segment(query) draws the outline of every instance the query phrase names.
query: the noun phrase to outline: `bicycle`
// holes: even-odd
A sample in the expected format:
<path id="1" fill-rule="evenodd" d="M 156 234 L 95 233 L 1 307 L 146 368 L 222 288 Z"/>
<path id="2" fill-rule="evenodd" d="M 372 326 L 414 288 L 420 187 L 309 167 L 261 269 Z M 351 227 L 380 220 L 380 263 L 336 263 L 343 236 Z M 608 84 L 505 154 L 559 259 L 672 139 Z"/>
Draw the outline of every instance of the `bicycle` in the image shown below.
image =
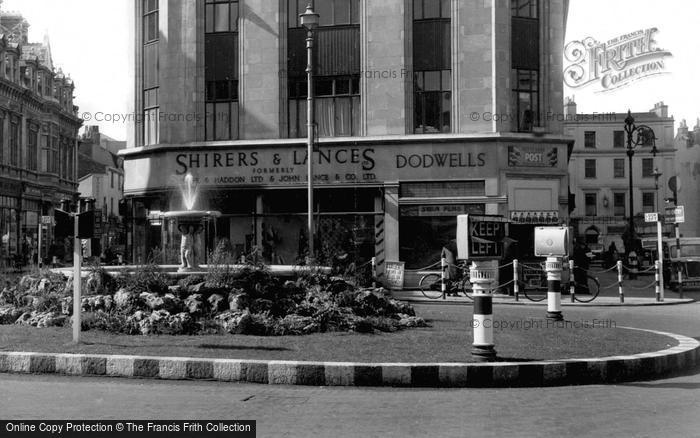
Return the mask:
<path id="1" fill-rule="evenodd" d="M 439 272 L 431 273 L 422 276 L 419 282 L 419 287 L 422 293 L 426 298 L 435 299 L 444 298 L 445 295 L 453 295 L 458 296 L 462 294 L 470 300 L 473 300 L 472 295 L 472 286 L 469 280 L 469 266 L 458 266 L 458 269 L 464 272 L 461 279 L 457 280 L 446 280 L 447 285 L 445 293 L 442 292 L 442 277 Z"/>
<path id="2" fill-rule="evenodd" d="M 577 302 L 584 303 L 589 303 L 596 299 L 600 292 L 600 284 L 598 279 L 586 273 L 586 284 L 584 285 L 579 284 L 574 281 L 572 282 L 575 287 L 575 291 L 574 298 Z M 585 299 L 582 299 L 581 296 L 582 294 L 589 298 Z"/>

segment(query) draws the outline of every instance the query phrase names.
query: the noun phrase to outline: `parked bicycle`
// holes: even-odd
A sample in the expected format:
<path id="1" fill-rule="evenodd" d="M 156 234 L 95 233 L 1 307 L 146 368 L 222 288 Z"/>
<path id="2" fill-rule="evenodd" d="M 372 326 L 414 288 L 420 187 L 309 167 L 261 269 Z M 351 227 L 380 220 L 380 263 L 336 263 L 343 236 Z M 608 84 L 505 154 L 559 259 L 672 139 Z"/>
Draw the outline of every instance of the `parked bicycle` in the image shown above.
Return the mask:
<path id="1" fill-rule="evenodd" d="M 544 301 L 547 297 L 548 289 L 545 269 L 543 265 L 537 267 L 534 265 L 524 265 L 522 268 L 530 270 L 530 275 L 526 282 L 523 275 L 518 282 L 519 290 L 529 301 L 538 302 Z M 596 299 L 600 292 L 600 284 L 598 279 L 586 272 L 586 284 L 577 284 L 571 276 L 570 279 L 575 285 L 575 292 L 574 297 L 575 301 L 582 303 L 589 303 Z M 570 284 L 568 282 L 562 282 L 562 292 L 569 293 Z M 533 278 L 532 276 L 532 271 L 538 271 L 540 275 Z"/>
<path id="2" fill-rule="evenodd" d="M 434 272 L 428 273 L 422 276 L 419 282 L 419 287 L 422 293 L 426 298 L 433 299 L 439 299 L 448 296 L 458 296 L 463 295 L 472 301 L 472 286 L 469 277 L 469 266 L 465 262 L 456 267 L 462 273 L 460 278 L 456 280 L 446 280 L 446 290 L 444 295 L 442 291 L 442 276 L 440 272 Z"/>

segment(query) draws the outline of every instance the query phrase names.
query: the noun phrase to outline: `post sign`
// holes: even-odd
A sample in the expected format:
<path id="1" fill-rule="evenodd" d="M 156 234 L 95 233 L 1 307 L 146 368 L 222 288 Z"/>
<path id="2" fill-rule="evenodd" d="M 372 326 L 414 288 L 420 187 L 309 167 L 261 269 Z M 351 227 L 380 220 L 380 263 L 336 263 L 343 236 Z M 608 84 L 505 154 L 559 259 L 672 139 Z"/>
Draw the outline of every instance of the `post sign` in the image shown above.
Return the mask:
<path id="1" fill-rule="evenodd" d="M 506 235 L 506 228 L 509 221 L 505 218 L 496 216 L 458 215 L 457 232 L 458 259 L 476 260 L 493 259 L 500 259 L 503 255 L 503 241 Z"/>
<path id="2" fill-rule="evenodd" d="M 645 213 L 645 222 L 649 223 L 658 221 L 658 214 L 654 212 L 652 213 Z"/>
<path id="3" fill-rule="evenodd" d="M 54 223 L 54 217 L 52 216 L 42 216 L 41 219 L 41 224 L 44 225 L 53 225 Z"/>
<path id="4" fill-rule="evenodd" d="M 398 290 L 403 289 L 404 283 L 404 262 L 396 261 L 385 261 L 385 279 L 386 285 L 389 289 Z"/>
<path id="5" fill-rule="evenodd" d="M 666 210 L 665 223 L 673 223 L 675 224 L 680 223 L 684 223 L 685 221 L 684 206 L 677 206 L 673 208 L 667 208 Z"/>

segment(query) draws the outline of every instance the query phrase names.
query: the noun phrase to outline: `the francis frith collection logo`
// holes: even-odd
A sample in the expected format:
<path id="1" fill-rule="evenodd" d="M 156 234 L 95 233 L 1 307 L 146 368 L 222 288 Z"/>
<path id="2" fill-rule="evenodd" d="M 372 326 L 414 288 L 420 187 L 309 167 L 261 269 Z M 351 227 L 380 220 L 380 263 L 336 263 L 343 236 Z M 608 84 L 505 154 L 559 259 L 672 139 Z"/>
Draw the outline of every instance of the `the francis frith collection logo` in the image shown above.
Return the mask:
<path id="1" fill-rule="evenodd" d="M 666 57 L 672 56 L 671 52 L 659 47 L 655 38 L 658 28 L 649 28 L 622 35 L 604 42 L 599 42 L 591 37 L 568 43 L 565 48 L 565 59 L 568 64 L 565 69 L 564 76 L 566 85 L 571 88 L 580 88 L 592 85 L 599 84 L 602 89 L 597 92 L 608 92 L 626 86 L 635 81 L 657 75 L 666 73 Z"/>

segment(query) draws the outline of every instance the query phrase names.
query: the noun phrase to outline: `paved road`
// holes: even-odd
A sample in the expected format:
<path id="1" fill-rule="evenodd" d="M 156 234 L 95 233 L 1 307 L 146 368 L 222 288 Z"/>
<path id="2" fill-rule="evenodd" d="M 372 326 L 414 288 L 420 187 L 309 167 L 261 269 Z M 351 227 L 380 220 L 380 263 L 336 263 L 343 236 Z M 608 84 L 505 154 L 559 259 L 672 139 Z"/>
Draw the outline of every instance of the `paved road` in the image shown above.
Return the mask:
<path id="1" fill-rule="evenodd" d="M 451 389 L 337 388 L 293 387 L 205 382 L 167 382 L 144 380 L 42 376 L 0 375 L 0 417 L 8 419 L 234 419 L 256 419 L 260 436 L 384 437 L 431 436 L 435 437 L 546 436 L 592 436 L 645 437 L 668 436 L 700 437 L 700 370 L 695 370 L 687 375 L 663 380 L 610 386 L 498 389 Z M 639 308 L 575 309 L 567 312 L 567 318 L 612 318 L 619 324 L 671 331 L 700 339 L 700 304 Z"/>

